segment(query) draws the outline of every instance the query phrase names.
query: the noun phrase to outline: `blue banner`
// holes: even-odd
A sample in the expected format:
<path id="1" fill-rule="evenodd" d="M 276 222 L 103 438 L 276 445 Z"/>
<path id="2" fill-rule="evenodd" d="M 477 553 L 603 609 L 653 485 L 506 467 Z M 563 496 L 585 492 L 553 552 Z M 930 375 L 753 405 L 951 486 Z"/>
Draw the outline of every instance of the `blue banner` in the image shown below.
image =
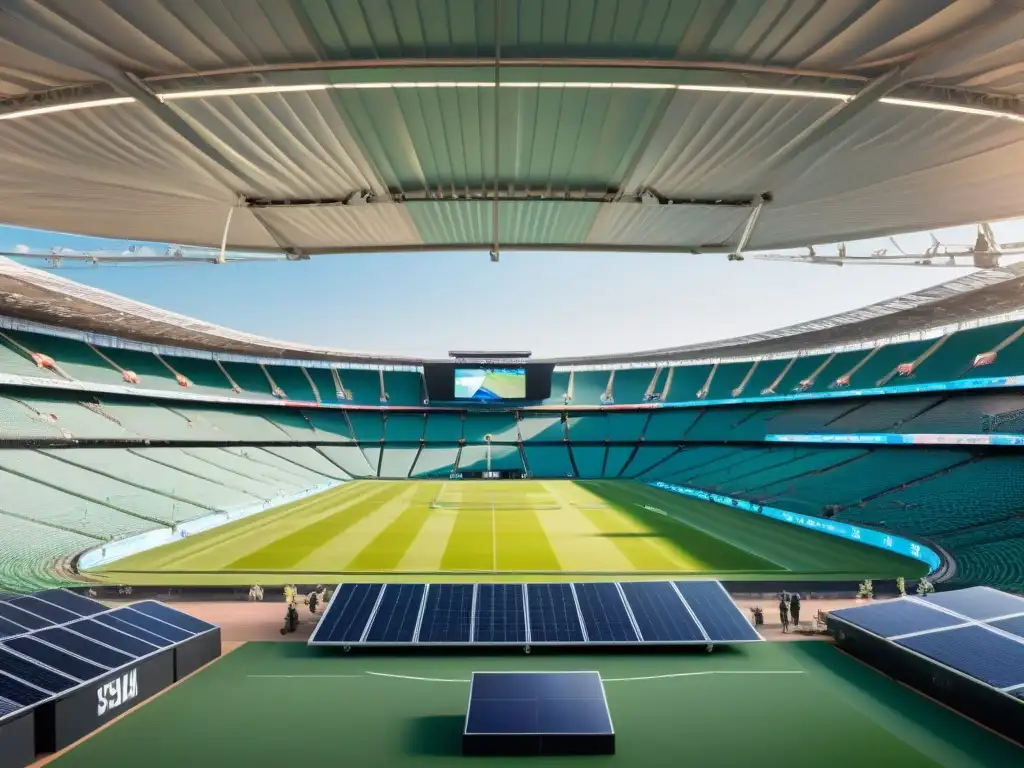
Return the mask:
<path id="1" fill-rule="evenodd" d="M 903 445 L 917 445 L 1024 446 L 1024 435 L 1014 434 L 942 434 L 936 433 L 920 434 L 860 433 L 858 434 L 774 434 L 765 436 L 765 442 L 829 444 Z"/>
<path id="2" fill-rule="evenodd" d="M 648 485 L 671 492 L 762 515 L 777 520 L 893 552 L 926 563 L 932 573 L 942 564 L 940 556 L 928 547 L 912 540 L 872 529 L 824 519 L 751 503 L 747 501 L 656 480 Z"/>

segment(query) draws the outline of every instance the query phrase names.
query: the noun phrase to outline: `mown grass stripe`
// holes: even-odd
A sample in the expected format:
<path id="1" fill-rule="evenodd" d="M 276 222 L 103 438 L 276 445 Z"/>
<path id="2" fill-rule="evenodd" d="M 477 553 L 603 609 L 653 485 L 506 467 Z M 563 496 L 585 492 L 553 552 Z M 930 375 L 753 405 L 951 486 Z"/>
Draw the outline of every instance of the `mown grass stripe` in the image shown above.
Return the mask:
<path id="1" fill-rule="evenodd" d="M 388 483 L 382 493 L 356 503 L 343 510 L 299 528 L 289 534 L 245 555 L 225 567 L 229 569 L 291 568 L 308 556 L 311 551 L 339 535 L 359 521 L 375 512 L 380 505 L 398 496 L 404 489 L 401 483 Z"/>
<path id="2" fill-rule="evenodd" d="M 265 538 L 270 529 L 286 520 L 290 526 L 296 518 L 304 520 L 314 515 L 336 509 L 339 505 L 373 492 L 373 485 L 352 483 L 279 507 L 197 534 L 170 544 L 117 561 L 99 570 L 104 571 L 123 569 L 154 570 L 169 564 L 179 565 L 184 559 L 190 559 L 208 552 L 212 554 L 210 561 L 224 564 L 223 556 L 230 555 L 230 549 L 223 553 L 214 552 L 218 547 L 230 545 L 237 548 L 248 537 L 260 532 Z"/>
<path id="3" fill-rule="evenodd" d="M 441 570 L 490 570 L 494 569 L 492 522 L 492 510 L 460 510 L 457 517 L 441 560 Z"/>
<path id="4" fill-rule="evenodd" d="M 496 512 L 497 555 L 497 570 L 559 570 L 561 565 L 536 513 L 531 510 L 504 510 Z"/>
<path id="5" fill-rule="evenodd" d="M 355 557 L 345 565 L 345 570 L 395 570 L 420 532 L 432 513 L 430 505 L 436 491 L 432 483 L 425 483 L 417 488 L 407 508 L 401 515 L 385 528 Z"/>

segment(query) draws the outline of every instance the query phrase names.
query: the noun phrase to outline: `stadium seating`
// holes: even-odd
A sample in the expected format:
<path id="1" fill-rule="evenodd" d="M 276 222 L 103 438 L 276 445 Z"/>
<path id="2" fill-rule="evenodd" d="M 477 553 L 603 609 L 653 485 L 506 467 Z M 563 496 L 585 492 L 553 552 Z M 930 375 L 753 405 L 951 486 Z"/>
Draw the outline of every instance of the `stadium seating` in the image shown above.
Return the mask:
<path id="1" fill-rule="evenodd" d="M 397 447 L 386 445 L 381 456 L 380 464 L 379 477 L 401 479 L 408 478 L 413 465 L 417 458 L 420 449 L 409 447 Z"/>
<path id="2" fill-rule="evenodd" d="M 435 413 L 428 414 L 426 422 L 425 435 L 426 442 L 457 442 L 462 439 L 463 432 L 462 415 L 457 413 Z"/>
<path id="3" fill-rule="evenodd" d="M 572 453 L 576 467 L 581 478 L 604 478 L 604 467 L 607 448 L 603 446 L 572 446 Z"/>
<path id="4" fill-rule="evenodd" d="M 753 362 L 727 363 L 718 366 L 705 399 L 710 400 L 728 399 L 737 396 L 732 393 L 738 388 L 753 365 Z"/>
<path id="5" fill-rule="evenodd" d="M 631 369 L 627 368 L 615 372 L 612 390 L 613 399 L 616 404 L 637 404 L 645 402 L 645 397 L 652 383 L 655 372 L 654 368 Z"/>
<path id="6" fill-rule="evenodd" d="M 422 378 L 421 374 L 415 372 L 401 371 L 383 371 L 384 387 L 388 404 L 392 406 L 421 406 L 424 398 Z"/>
<path id="7" fill-rule="evenodd" d="M 426 446 L 420 451 L 412 470 L 410 476 L 423 478 L 434 477 L 446 477 L 454 470 L 460 450 L 458 446 L 432 447 Z"/>
<path id="8" fill-rule="evenodd" d="M 515 442 L 518 438 L 518 429 L 514 413 L 508 412 L 493 413 L 467 412 L 465 416 L 463 427 L 463 436 L 467 443 L 478 443 L 484 441 L 486 435 L 490 435 L 493 442 Z"/>
<path id="9" fill-rule="evenodd" d="M 533 476 L 557 478 L 562 477 L 571 477 L 576 474 L 573 468 L 569 453 L 568 446 L 540 445 L 525 443 L 524 448 L 528 469 Z"/>
<path id="10" fill-rule="evenodd" d="M 577 406 L 582 405 L 599 405 L 602 401 L 602 396 L 606 393 L 611 371 L 604 370 L 602 371 L 575 371 L 572 377 L 572 404 Z"/>
<path id="11" fill-rule="evenodd" d="M 405 414 L 389 413 L 385 415 L 384 434 L 387 441 L 417 442 L 423 438 L 426 420 L 423 414 Z"/>

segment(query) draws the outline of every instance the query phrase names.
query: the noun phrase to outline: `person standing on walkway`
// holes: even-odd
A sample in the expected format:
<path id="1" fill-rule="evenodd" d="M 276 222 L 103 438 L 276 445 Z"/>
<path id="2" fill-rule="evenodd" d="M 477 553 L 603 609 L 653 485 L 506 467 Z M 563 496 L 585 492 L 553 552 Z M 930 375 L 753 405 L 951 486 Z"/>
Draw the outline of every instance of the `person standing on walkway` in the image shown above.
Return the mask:
<path id="1" fill-rule="evenodd" d="M 794 626 L 799 626 L 800 622 L 799 618 L 800 616 L 800 595 L 795 593 L 791 598 L 790 603 L 790 612 Z"/>
<path id="2" fill-rule="evenodd" d="M 782 625 L 783 633 L 787 633 L 789 628 L 789 611 L 785 593 L 783 593 L 780 598 L 779 608 L 780 614 L 780 620 Z"/>

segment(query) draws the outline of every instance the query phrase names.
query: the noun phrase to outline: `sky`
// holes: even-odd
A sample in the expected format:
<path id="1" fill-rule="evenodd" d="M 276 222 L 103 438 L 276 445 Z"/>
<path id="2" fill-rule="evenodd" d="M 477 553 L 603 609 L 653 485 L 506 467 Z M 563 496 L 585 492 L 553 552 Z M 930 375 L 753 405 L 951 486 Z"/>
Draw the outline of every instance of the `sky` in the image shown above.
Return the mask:
<path id="1" fill-rule="evenodd" d="M 443 359 L 452 349 L 529 350 L 536 357 L 580 356 L 635 351 L 710 341 L 759 332 L 842 312 L 968 274 L 970 270 L 856 266 L 843 268 L 757 261 L 728 262 L 724 255 L 504 251 L 495 265 L 483 251 L 317 256 L 308 261 L 214 265 L 66 266 L 55 271 L 61 276 L 192 317 L 272 338 L 353 351 Z M 0 250 L 67 248 L 123 248 L 126 243 L 0 226 Z M 936 232 L 946 244 L 973 245 L 974 227 Z M 1024 240 L 1024 221 L 994 225 L 1001 242 Z M 931 243 L 927 234 L 897 237 L 903 250 L 917 253 Z M 886 241 L 865 241 L 849 245 L 849 255 L 862 254 L 893 245 Z"/>

